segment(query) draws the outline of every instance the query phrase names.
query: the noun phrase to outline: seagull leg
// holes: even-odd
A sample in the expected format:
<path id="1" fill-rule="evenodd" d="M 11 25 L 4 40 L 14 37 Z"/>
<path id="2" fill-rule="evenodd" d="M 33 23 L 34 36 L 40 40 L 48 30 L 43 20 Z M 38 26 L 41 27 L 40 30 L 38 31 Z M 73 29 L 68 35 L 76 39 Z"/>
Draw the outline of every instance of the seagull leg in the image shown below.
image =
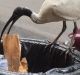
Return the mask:
<path id="1" fill-rule="evenodd" d="M 45 48 L 46 49 L 47 48 L 51 50 L 52 49 L 55 44 L 56 46 L 56 43 L 59 38 L 63 33 L 66 29 L 66 21 L 63 21 L 63 27 L 61 32 L 60 33 L 52 43 L 48 44 Z"/>

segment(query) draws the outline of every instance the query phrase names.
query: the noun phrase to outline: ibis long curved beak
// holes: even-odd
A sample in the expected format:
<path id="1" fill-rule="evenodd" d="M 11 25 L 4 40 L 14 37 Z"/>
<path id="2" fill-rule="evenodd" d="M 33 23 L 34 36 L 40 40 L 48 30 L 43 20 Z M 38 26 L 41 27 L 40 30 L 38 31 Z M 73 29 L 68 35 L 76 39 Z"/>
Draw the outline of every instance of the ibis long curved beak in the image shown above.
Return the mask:
<path id="1" fill-rule="evenodd" d="M 0 38 L 0 41 L 6 29 L 9 25 L 11 26 L 9 28 L 7 33 L 8 35 L 13 25 L 21 16 L 17 15 L 15 15 L 13 14 L 7 22 L 2 30 Z M 12 25 L 10 25 L 10 24 L 11 24 Z"/>
<path id="2" fill-rule="evenodd" d="M 10 26 L 9 29 L 7 33 L 9 33 L 10 32 L 10 30 L 13 25 L 16 21 L 18 18 L 16 18 L 14 19 L 14 16 L 12 15 L 11 18 L 9 19 L 4 27 L 2 30 L 1 35 L 0 35 L 0 48 L 2 49 L 0 50 L 0 54 L 4 54 L 4 51 L 3 52 L 2 37 L 6 29 L 10 23 L 12 24 Z M 12 23 L 11 22 L 12 22 Z"/>

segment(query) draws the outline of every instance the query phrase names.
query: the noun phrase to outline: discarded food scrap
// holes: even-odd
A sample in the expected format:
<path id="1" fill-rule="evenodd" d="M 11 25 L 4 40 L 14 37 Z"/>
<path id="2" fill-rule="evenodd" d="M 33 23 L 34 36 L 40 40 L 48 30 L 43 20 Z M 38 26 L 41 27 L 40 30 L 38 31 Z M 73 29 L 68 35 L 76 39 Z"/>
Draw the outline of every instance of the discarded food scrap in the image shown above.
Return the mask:
<path id="1" fill-rule="evenodd" d="M 4 55 L 8 62 L 8 70 L 13 72 L 27 72 L 28 67 L 27 67 L 27 61 L 25 62 L 22 58 L 21 62 L 20 62 L 20 57 L 21 57 L 21 44 L 20 44 L 19 35 L 16 34 L 10 35 L 9 34 L 7 35 L 7 34 L 3 35 L 3 48 L 4 48 Z M 20 70 L 20 69 L 22 69 Z M 24 64 L 25 64 L 25 65 Z M 22 67 L 22 68 L 21 68 Z"/>

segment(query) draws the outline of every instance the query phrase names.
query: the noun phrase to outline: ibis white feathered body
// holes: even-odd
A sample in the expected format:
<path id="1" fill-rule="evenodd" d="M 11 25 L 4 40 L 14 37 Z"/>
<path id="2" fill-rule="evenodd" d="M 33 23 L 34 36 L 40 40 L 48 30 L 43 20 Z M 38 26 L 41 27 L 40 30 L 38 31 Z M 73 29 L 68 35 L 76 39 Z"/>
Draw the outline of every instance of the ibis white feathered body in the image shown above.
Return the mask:
<path id="1" fill-rule="evenodd" d="M 31 18 L 34 22 L 39 23 L 44 23 L 53 22 L 66 20 L 70 20 L 75 21 L 79 19 L 80 19 L 80 0 L 45 0 L 42 5 L 40 10 L 38 14 L 34 13 L 32 14 Z"/>

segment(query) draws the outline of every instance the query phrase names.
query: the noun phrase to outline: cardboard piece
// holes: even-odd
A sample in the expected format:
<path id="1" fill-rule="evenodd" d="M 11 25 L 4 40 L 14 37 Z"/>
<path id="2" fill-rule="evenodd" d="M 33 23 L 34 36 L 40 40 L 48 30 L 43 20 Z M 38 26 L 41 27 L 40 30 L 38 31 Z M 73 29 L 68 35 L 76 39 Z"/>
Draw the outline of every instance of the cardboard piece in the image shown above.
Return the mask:
<path id="1" fill-rule="evenodd" d="M 21 47 L 20 43 L 19 36 L 18 34 L 11 34 L 13 35 L 9 34 L 11 35 L 7 34 L 9 35 L 6 34 L 4 36 L 3 34 L 3 39 L 2 37 L 3 41 L 4 55 L 8 62 L 8 70 L 13 72 L 27 72 L 28 66 L 27 68 L 27 64 L 25 64 L 26 65 L 25 69 L 22 63 L 22 60 L 20 63 L 21 51 Z M 20 69 L 21 65 L 22 66 L 24 70 L 22 71 Z M 26 62 L 27 63 L 27 60 Z M 25 62 L 24 62 L 24 63 L 25 63 Z"/>

